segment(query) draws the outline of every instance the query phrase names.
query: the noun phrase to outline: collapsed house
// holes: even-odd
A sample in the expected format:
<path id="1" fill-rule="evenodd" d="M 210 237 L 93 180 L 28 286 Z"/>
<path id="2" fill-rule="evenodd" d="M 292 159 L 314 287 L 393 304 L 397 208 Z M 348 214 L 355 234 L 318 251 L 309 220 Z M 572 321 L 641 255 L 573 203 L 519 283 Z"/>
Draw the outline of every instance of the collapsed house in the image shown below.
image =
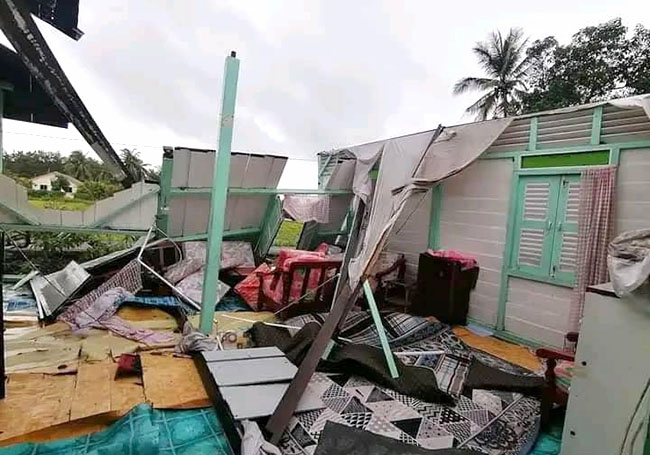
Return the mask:
<path id="1" fill-rule="evenodd" d="M 15 323 L 7 335 L 8 395 L 0 405 L 1 439 L 8 443 L 28 442 L 11 450 L 34 451 L 34 442 L 65 435 L 78 437 L 62 442 L 85 452 L 95 448 L 134 448 L 133 441 L 143 441 L 145 451 L 175 449 L 259 453 L 266 437 L 284 453 L 330 453 L 365 445 L 368 432 L 387 437 L 373 439 L 373 444 L 399 452 L 407 444 L 459 453 L 525 454 L 533 447 L 544 415 L 556 398 L 554 368 L 546 370 L 532 354 L 487 336 L 478 339 L 461 326 L 469 323 L 497 337 L 526 345 L 562 347 L 581 325 L 586 287 L 607 280 L 606 245 L 617 233 L 649 226 L 646 197 L 650 188 L 650 98 L 643 96 L 535 114 L 446 127 L 319 154 L 318 190 L 277 189 L 287 158 L 230 151 L 235 84 L 226 76 L 219 151 L 165 148 L 160 184 L 138 183 L 83 212 L 33 209 L 23 188 L 0 176 L 0 229 L 122 233 L 144 237 L 133 248 L 84 264 L 72 264 L 56 274 L 27 276 L 35 302 L 13 298 Z M 271 250 L 283 219 L 287 216 L 304 223 L 296 249 Z M 123 175 L 108 142 L 84 117 L 87 135 Z M 170 435 L 188 430 L 187 424 L 201 433 L 176 441 Z M 38 409 L 17 426 L 14 413 Z M 236 74 L 235 55 L 227 59 L 227 75 Z M 108 419 L 81 424 L 77 421 L 100 415 Z M 629 429 L 615 428 L 626 444 Z M 586 430 L 573 440 L 594 439 Z M 634 410 L 633 396 L 620 407 Z M 60 433 L 41 434 L 56 424 Z M 645 433 L 639 429 L 635 441 L 644 440 Z M 257 441 L 252 450 L 243 442 Z"/>

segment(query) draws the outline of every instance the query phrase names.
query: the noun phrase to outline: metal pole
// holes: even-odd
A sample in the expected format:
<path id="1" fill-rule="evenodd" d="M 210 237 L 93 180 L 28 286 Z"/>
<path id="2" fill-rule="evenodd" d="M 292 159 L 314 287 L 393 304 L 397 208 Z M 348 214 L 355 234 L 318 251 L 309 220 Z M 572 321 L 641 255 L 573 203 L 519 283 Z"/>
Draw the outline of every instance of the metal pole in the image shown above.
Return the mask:
<path id="1" fill-rule="evenodd" d="M 228 189 L 235 106 L 239 68 L 239 62 L 234 51 L 225 59 L 224 77 L 219 139 L 215 163 L 213 183 L 211 191 L 211 207 L 208 228 L 208 238 L 202 295 L 202 306 L 200 316 L 200 330 L 208 335 L 212 330 L 216 301 L 225 213 Z"/>
<path id="2" fill-rule="evenodd" d="M 156 222 L 157 228 L 169 235 L 168 230 L 168 214 L 169 196 L 171 188 L 171 183 L 173 168 L 173 149 L 165 147 L 164 149 L 159 184 L 160 189 L 158 195 L 158 204 L 156 218 Z"/>
<path id="3" fill-rule="evenodd" d="M 4 153 L 3 148 L 3 116 L 4 110 L 3 111 L 4 104 L 3 106 L 4 100 L 4 93 L 2 88 L 0 86 L 0 174 L 2 174 L 4 170 L 3 165 L 3 157 Z"/>
<path id="4" fill-rule="evenodd" d="M 0 399 L 4 399 L 6 395 L 5 382 L 5 359 L 4 336 L 4 331 L 5 327 L 4 320 L 3 284 L 4 266 L 4 255 L 5 235 L 3 231 L 0 235 Z"/>

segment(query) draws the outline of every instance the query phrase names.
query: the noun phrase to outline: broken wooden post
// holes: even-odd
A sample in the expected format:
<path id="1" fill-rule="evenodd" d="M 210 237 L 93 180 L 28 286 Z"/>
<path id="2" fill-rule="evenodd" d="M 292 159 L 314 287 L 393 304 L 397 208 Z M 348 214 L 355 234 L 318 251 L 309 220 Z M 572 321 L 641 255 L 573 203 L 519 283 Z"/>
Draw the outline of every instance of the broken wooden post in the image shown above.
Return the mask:
<path id="1" fill-rule="evenodd" d="M 206 260 L 202 293 L 202 300 L 200 316 L 200 328 L 203 333 L 210 334 L 212 330 L 219 279 L 222 240 L 225 221 L 225 213 L 228 190 L 235 106 L 239 66 L 239 61 L 234 51 L 226 58 L 225 63 L 219 138 L 214 167 L 214 175 L 211 193 L 211 206 L 208 226 Z"/>

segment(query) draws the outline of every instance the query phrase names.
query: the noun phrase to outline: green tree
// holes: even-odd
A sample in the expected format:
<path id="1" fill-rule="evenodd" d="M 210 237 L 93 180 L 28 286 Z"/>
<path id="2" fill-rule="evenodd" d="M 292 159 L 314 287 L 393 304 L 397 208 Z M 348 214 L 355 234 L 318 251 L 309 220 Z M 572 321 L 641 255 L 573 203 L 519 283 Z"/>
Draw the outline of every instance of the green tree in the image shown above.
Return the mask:
<path id="1" fill-rule="evenodd" d="M 526 83 L 530 91 L 522 96 L 522 112 L 532 112 L 582 104 L 642 93 L 650 92 L 650 32 L 641 25 L 637 26 L 631 38 L 627 39 L 627 28 L 622 24 L 621 19 L 614 19 L 605 23 L 580 29 L 572 38 L 571 42 L 563 46 L 553 37 L 535 41 L 527 51 L 527 56 L 531 63 L 531 69 L 526 76 Z"/>
<path id="2" fill-rule="evenodd" d="M 485 73 L 485 77 L 466 77 L 459 80 L 454 87 L 454 94 L 460 94 L 470 91 L 478 91 L 483 92 L 482 96 L 473 104 L 466 109 L 467 113 L 475 114 L 478 120 L 484 120 L 490 116 L 498 117 L 511 115 L 519 109 L 519 101 L 526 88 L 524 80 L 529 64 L 525 51 L 527 41 L 523 35 L 523 30 L 514 28 L 510 30 L 504 38 L 500 32 L 493 32 L 485 42 L 478 42 L 473 51 Z"/>
<path id="3" fill-rule="evenodd" d="M 150 172 L 151 172 L 148 168 L 149 165 L 145 164 L 141 158 L 139 153 L 134 149 L 132 150 L 125 148 L 121 150 L 121 157 L 126 167 L 130 172 L 134 179 L 138 181 L 150 178 Z"/>
<path id="4" fill-rule="evenodd" d="M 633 36 L 629 39 L 626 54 L 626 86 L 632 94 L 637 94 L 650 93 L 650 30 L 645 28 L 641 25 L 636 25 Z"/>
<path id="5" fill-rule="evenodd" d="M 83 183 L 79 186 L 75 195 L 76 198 L 88 200 L 99 200 L 107 198 L 113 195 L 113 194 L 121 189 L 120 185 L 104 181 L 88 181 Z"/>
<path id="6" fill-rule="evenodd" d="M 85 154 L 81 151 L 73 151 L 66 159 L 64 167 L 65 173 L 79 180 L 83 181 L 92 179 L 94 177 L 93 172 L 93 160 L 85 156 Z"/>
<path id="7" fill-rule="evenodd" d="M 63 173 L 64 160 L 60 153 L 56 152 L 34 151 L 25 152 L 21 151 L 5 154 L 4 160 L 5 172 L 14 176 L 30 178 L 50 172 L 58 171 Z"/>
<path id="8" fill-rule="evenodd" d="M 50 181 L 51 185 L 52 191 L 55 191 L 60 192 L 65 190 L 65 188 L 70 187 L 70 184 L 67 178 L 66 178 L 62 175 L 56 175 L 56 177 Z"/>

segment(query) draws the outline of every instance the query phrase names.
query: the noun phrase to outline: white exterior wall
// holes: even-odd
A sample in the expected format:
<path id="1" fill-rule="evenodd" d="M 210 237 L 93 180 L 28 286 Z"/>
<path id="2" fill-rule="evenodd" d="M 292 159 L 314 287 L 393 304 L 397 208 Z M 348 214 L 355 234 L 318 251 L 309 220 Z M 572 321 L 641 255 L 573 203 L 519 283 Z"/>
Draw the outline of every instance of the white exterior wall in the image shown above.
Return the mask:
<path id="1" fill-rule="evenodd" d="M 559 347 L 563 346 L 565 333 L 568 329 L 568 323 L 571 300 L 572 289 L 518 278 L 510 278 L 509 284 L 506 314 L 505 329 L 532 340 Z M 614 235 L 633 229 L 650 228 L 650 149 L 634 149 L 630 150 L 622 150 L 620 156 L 615 198 Z"/>
<path id="2" fill-rule="evenodd" d="M 417 278 L 417 274 L 419 254 L 425 251 L 428 247 L 428 241 L 431 205 L 431 191 L 429 191 L 424 198 L 418 196 L 411 199 L 407 204 L 395 225 L 395 227 L 389 238 L 386 249 L 387 251 L 404 254 L 407 262 L 405 279 L 409 282 L 415 282 Z"/>
<path id="3" fill-rule="evenodd" d="M 476 258 L 479 264 L 480 270 L 477 286 L 471 294 L 469 312 L 470 317 L 492 326 L 496 324 L 503 256 L 505 244 L 507 217 L 513 168 L 512 159 L 495 159 L 493 160 L 479 160 L 457 175 L 444 182 L 442 189 L 440 236 L 440 245 L 442 249 L 451 249 L 466 253 Z"/>
<path id="4" fill-rule="evenodd" d="M 615 217 L 614 229 L 616 234 L 630 230 L 650 228 L 650 148 L 638 149 L 622 150 L 620 154 L 619 167 L 617 174 Z"/>
<path id="5" fill-rule="evenodd" d="M 505 329 L 530 340 L 557 347 L 562 347 L 564 343 L 564 338 L 568 328 L 568 323 L 572 290 L 571 288 L 518 278 L 512 276 L 509 280 L 508 297 L 506 306 Z"/>

